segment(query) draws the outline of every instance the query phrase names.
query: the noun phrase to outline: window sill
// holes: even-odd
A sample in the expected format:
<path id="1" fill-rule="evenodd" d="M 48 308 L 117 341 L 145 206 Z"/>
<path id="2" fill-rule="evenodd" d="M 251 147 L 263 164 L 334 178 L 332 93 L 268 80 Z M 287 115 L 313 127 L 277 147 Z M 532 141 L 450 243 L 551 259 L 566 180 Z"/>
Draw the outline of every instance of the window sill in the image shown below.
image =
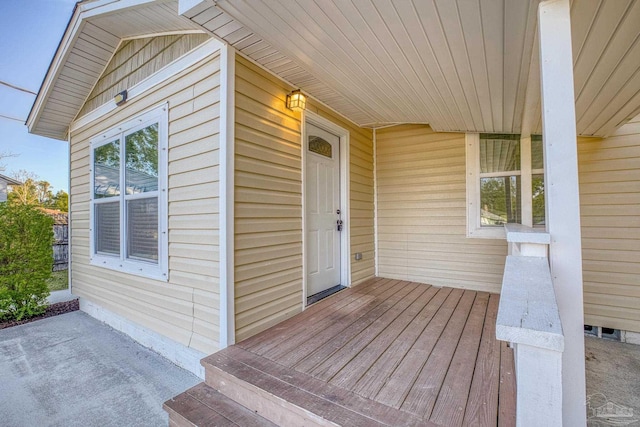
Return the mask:
<path id="1" fill-rule="evenodd" d="M 543 244 L 550 245 L 550 236 L 544 228 L 535 228 L 516 223 L 511 223 L 503 225 L 506 231 L 507 237 L 507 241 L 511 243 L 522 243 Z"/>
<path id="2" fill-rule="evenodd" d="M 467 234 L 467 238 L 495 239 L 496 240 L 506 240 L 506 234 L 505 230 L 503 226 L 498 226 L 494 227 L 490 227 L 474 228 L 468 230 Z"/>
<path id="3" fill-rule="evenodd" d="M 93 266 L 104 268 L 127 274 L 134 275 L 156 280 L 167 282 L 168 280 L 168 274 L 162 271 L 162 268 L 158 265 L 143 262 L 125 261 L 118 258 L 114 258 L 106 256 L 95 256 L 91 258 L 90 263 Z"/>

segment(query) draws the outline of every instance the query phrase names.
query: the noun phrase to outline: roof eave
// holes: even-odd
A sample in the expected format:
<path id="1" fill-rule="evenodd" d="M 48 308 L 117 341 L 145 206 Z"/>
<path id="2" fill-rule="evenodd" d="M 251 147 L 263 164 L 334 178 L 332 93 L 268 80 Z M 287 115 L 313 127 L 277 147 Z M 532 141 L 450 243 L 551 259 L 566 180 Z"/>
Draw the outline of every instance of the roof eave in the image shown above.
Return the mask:
<path id="1" fill-rule="evenodd" d="M 9 185 L 22 185 L 23 183 L 21 182 L 4 175 L 0 174 L 0 179 L 4 180 Z"/>
<path id="2" fill-rule="evenodd" d="M 87 20 L 93 17 L 115 12 L 120 10 L 155 2 L 157 0 L 84 0 L 76 3 L 71 17 L 46 74 L 27 118 L 26 123 L 29 132 L 34 134 L 64 141 L 68 140 L 68 130 L 71 123 L 61 123 L 65 128 L 64 132 L 57 132 L 39 127 L 43 112 L 59 76 Z"/>
<path id="3" fill-rule="evenodd" d="M 71 42 L 76 38 L 82 23 L 82 16 L 83 8 L 79 1 L 74 7 L 72 15 L 70 19 L 46 74 L 44 78 L 26 121 L 29 132 L 43 136 L 52 137 L 57 139 L 66 140 L 66 134 L 59 137 L 49 134 L 45 135 L 38 132 L 37 127 L 43 108 L 47 100 L 58 75 L 61 67 L 72 43 Z"/>

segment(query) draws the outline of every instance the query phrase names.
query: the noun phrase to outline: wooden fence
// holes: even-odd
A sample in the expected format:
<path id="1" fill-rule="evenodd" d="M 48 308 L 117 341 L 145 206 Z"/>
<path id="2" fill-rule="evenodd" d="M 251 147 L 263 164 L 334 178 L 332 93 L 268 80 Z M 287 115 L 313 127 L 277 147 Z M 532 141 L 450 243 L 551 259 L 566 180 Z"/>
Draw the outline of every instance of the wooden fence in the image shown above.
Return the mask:
<path id="1" fill-rule="evenodd" d="M 68 213 L 50 209 L 42 209 L 44 213 L 50 216 L 54 221 L 53 229 L 54 237 L 54 242 L 52 247 L 53 257 L 53 264 L 52 271 L 59 271 L 68 269 L 68 259 L 69 255 L 68 251 L 69 243 Z"/>
<path id="2" fill-rule="evenodd" d="M 53 255 L 54 259 L 53 266 L 53 271 L 68 270 L 68 224 L 54 224 L 53 228 L 54 234 Z"/>

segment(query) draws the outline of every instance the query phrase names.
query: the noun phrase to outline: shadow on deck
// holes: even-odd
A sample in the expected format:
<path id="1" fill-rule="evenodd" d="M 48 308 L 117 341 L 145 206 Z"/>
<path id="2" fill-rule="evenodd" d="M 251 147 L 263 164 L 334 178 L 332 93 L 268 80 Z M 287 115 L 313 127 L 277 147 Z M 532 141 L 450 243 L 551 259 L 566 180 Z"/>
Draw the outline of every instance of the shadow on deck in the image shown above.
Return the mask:
<path id="1" fill-rule="evenodd" d="M 207 425 L 277 425 L 407 426 L 515 425 L 515 384 L 512 350 L 495 338 L 495 325 L 499 298 L 496 294 L 449 288 L 438 288 L 412 282 L 377 278 L 338 293 L 313 305 L 302 313 L 257 335 L 212 355 L 202 361 L 206 371 L 206 382 L 165 403 L 165 409 L 170 413 L 170 425 L 180 426 Z"/>

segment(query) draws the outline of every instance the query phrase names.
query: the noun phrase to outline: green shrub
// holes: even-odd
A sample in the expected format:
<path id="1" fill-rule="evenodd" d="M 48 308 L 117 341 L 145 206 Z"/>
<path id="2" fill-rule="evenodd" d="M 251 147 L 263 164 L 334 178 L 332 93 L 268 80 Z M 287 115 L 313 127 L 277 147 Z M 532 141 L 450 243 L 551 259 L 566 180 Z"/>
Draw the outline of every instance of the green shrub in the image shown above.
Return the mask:
<path id="1" fill-rule="evenodd" d="M 52 251 L 53 235 L 53 220 L 35 207 L 5 203 L 0 203 L 0 320 L 19 320 L 41 314 L 46 310 L 46 299 L 49 293 L 46 281 L 51 275 L 53 259 Z"/>

